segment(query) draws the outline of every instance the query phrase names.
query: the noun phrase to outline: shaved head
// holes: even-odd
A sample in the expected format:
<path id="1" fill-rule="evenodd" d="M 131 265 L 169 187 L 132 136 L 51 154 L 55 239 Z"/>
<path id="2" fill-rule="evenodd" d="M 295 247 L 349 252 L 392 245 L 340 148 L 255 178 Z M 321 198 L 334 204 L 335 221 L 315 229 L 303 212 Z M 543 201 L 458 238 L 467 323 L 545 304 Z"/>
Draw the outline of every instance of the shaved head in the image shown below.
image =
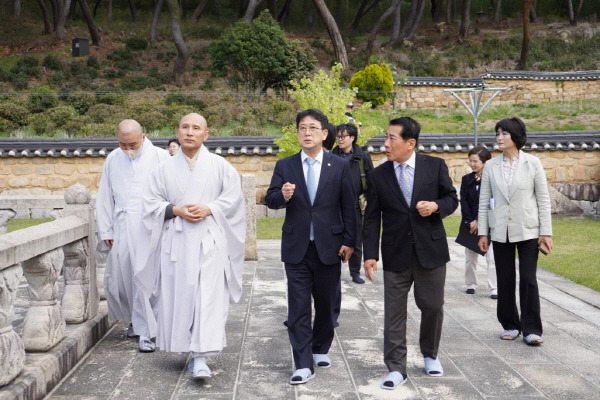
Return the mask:
<path id="1" fill-rule="evenodd" d="M 127 136 L 134 134 L 143 135 L 143 130 L 140 124 L 136 120 L 130 119 L 125 119 L 118 124 L 117 129 L 117 136 L 122 136 L 120 135 Z"/>
<path id="2" fill-rule="evenodd" d="M 196 154 L 202 145 L 202 143 L 209 137 L 209 132 L 207 126 L 207 122 L 205 118 L 199 114 L 195 113 L 190 113 L 181 118 L 178 129 L 178 137 L 183 153 L 190 158 Z"/>
<path id="3" fill-rule="evenodd" d="M 132 119 L 125 119 L 118 124 L 117 129 L 117 137 L 119 142 L 119 146 L 122 150 L 126 151 L 131 150 L 135 150 L 141 147 L 144 140 L 144 136 L 142 128 L 140 124 L 136 121 Z"/>

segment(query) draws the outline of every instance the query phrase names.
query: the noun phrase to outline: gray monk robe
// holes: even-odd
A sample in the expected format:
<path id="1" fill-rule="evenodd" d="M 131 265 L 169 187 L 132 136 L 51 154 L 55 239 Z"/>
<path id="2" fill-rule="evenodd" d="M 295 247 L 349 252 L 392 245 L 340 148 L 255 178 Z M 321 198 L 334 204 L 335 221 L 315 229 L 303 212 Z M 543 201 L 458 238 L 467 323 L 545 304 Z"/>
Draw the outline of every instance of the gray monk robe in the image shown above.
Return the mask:
<path id="1" fill-rule="evenodd" d="M 148 254 L 136 274 L 136 279 L 147 295 L 153 293 L 158 295 L 158 328 L 156 343 L 160 349 L 172 352 L 190 352 L 208 354 L 221 351 L 226 344 L 225 335 L 225 325 L 230 304 L 240 300 L 242 289 L 242 277 L 245 246 L 245 214 L 239 174 L 225 159 L 211 153 L 202 145 L 192 172 L 182 151 L 161 164 L 153 171 L 148 189 L 144 196 L 143 227 L 147 234 L 146 246 Z M 179 217 L 165 220 L 165 212 L 169 204 L 178 205 L 205 203 L 213 213 L 200 222 L 190 223 Z"/>
<path id="2" fill-rule="evenodd" d="M 113 245 L 108 255 L 105 276 L 105 291 L 110 314 L 112 318 L 133 323 L 134 331 L 140 336 L 151 337 L 155 336 L 156 322 L 149 301 L 134 285 L 134 269 L 137 248 L 140 238 L 138 234 L 142 219 L 142 195 L 148 184 L 150 173 L 156 165 L 170 157 L 165 150 L 154 146 L 149 139 L 145 137 L 140 155 L 132 160 L 120 149 L 115 149 L 107 156 L 103 169 L 96 202 L 96 211 L 99 240 L 113 239 Z"/>

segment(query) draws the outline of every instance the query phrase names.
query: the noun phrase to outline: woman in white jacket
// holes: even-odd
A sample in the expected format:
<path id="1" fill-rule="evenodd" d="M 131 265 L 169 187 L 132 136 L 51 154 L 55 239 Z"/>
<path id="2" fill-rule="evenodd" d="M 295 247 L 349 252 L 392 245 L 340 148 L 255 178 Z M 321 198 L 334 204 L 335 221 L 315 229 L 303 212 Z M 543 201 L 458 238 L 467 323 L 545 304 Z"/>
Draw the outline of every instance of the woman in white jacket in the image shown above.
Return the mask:
<path id="1" fill-rule="evenodd" d="M 521 149 L 527 141 L 525 124 L 518 118 L 500 120 L 495 127 L 497 145 L 502 153 L 486 163 L 482 176 L 478 220 L 479 247 L 483 251 L 487 251 L 489 246 L 487 233 L 489 229 L 493 243 L 493 250 L 496 266 L 498 293 L 497 316 L 504 330 L 499 337 L 505 340 L 515 340 L 521 332 L 527 345 L 538 345 L 542 343 L 542 327 L 539 296 L 536 274 L 539 247 L 547 252 L 553 250 L 550 200 L 545 173 L 542 164 L 537 157 L 524 153 Z M 515 286 L 516 279 L 515 254 L 518 249 L 520 279 L 519 291 L 521 314 L 520 318 L 516 303 Z"/>

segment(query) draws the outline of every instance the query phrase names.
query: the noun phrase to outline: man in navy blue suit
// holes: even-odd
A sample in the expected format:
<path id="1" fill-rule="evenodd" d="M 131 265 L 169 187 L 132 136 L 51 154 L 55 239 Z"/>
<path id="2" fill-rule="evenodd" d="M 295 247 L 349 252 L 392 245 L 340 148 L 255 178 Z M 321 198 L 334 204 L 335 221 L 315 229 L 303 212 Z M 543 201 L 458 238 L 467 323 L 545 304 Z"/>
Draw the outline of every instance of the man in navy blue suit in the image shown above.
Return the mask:
<path id="1" fill-rule="evenodd" d="M 288 282 L 288 331 L 296 369 L 290 380 L 290 384 L 302 384 L 314 377 L 314 367 L 326 368 L 331 366 L 331 361 L 327 354 L 334 338 L 333 313 L 336 291 L 341 272 L 341 262 L 346 262 L 352 254 L 355 244 L 358 224 L 353 185 L 348 161 L 322 150 L 322 142 L 327 136 L 327 118 L 319 109 L 309 109 L 299 113 L 296 118 L 297 136 L 302 149 L 298 154 L 277 161 L 265 201 L 270 209 L 287 208 L 282 231 L 281 251 Z M 311 329 L 311 294 L 314 301 L 315 317 Z"/>

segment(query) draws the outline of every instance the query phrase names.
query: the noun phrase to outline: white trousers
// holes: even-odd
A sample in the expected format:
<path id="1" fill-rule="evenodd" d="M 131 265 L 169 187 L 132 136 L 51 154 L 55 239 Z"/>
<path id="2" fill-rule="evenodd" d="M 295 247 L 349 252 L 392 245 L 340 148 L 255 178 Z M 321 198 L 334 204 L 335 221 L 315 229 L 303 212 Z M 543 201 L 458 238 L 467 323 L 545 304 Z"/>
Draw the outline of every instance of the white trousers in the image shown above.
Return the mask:
<path id="1" fill-rule="evenodd" d="M 479 258 L 479 254 L 465 247 L 465 283 L 467 289 L 475 289 L 477 285 L 477 278 L 476 271 Z M 487 278 L 490 294 L 497 294 L 497 283 L 495 262 L 493 255 L 492 245 L 490 242 L 489 249 L 484 256 L 487 266 Z"/>

